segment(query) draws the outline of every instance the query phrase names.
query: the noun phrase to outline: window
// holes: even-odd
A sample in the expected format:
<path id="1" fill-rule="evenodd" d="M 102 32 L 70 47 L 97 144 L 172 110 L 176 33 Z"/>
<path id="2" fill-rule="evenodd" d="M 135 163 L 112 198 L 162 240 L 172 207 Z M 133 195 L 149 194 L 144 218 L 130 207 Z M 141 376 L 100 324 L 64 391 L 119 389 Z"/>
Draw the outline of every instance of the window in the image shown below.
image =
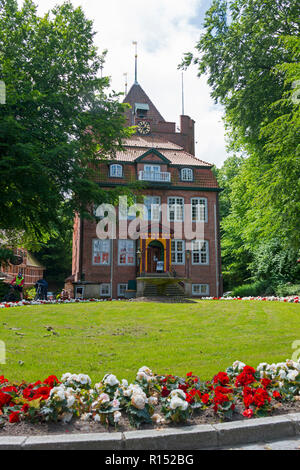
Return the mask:
<path id="1" fill-rule="evenodd" d="M 76 286 L 75 291 L 75 298 L 82 299 L 84 298 L 84 287 L 82 287 Z"/>
<path id="2" fill-rule="evenodd" d="M 146 173 L 150 173 L 154 172 L 156 173 L 160 172 L 160 165 L 151 165 L 145 164 L 144 166 L 144 170 Z"/>
<path id="3" fill-rule="evenodd" d="M 95 239 L 94 241 L 93 239 L 92 254 L 92 264 L 95 265 L 109 265 L 110 263 L 110 240 L 105 240 Z"/>
<path id="4" fill-rule="evenodd" d="M 179 264 L 184 264 L 185 262 L 185 242 L 182 240 L 172 240 L 171 243 L 171 256 L 172 264 L 178 265 Z"/>
<path id="5" fill-rule="evenodd" d="M 147 220 L 160 221 L 160 205 L 161 201 L 160 197 L 152 196 L 145 196 L 144 201 L 144 205 L 146 206 L 147 210 L 147 214 L 145 214 L 146 221 Z"/>
<path id="6" fill-rule="evenodd" d="M 123 283 L 122 284 L 118 284 L 118 297 L 124 297 L 125 295 L 125 293 L 127 289 L 127 284 Z"/>
<path id="7" fill-rule="evenodd" d="M 192 295 L 203 296 L 208 296 L 209 294 L 209 285 L 207 284 L 192 284 Z"/>
<path id="8" fill-rule="evenodd" d="M 173 222 L 183 221 L 184 217 L 184 200 L 183 198 L 175 197 L 169 197 L 168 200 L 168 211 L 169 221 L 175 221 Z"/>
<path id="9" fill-rule="evenodd" d="M 122 165 L 118 164 L 113 164 L 111 165 L 110 166 L 110 177 L 123 177 L 123 169 Z"/>
<path id="10" fill-rule="evenodd" d="M 181 170 L 181 180 L 184 181 L 193 181 L 193 170 L 190 168 L 184 168 L 182 169 Z"/>
<path id="11" fill-rule="evenodd" d="M 192 198 L 191 201 L 191 218 L 193 222 L 207 222 L 207 199 L 205 198 Z"/>
<path id="12" fill-rule="evenodd" d="M 133 240 L 119 240 L 118 243 L 118 264 L 121 265 L 134 265 L 135 263 L 135 241 Z"/>
<path id="13" fill-rule="evenodd" d="M 205 265 L 209 264 L 209 260 L 208 243 L 207 241 L 195 240 L 193 241 L 192 242 L 192 264 L 197 265 L 201 265 L 205 264 Z"/>
<path id="14" fill-rule="evenodd" d="M 100 284 L 100 296 L 105 297 L 109 297 L 110 295 L 110 284 L 108 283 L 104 283 Z"/>

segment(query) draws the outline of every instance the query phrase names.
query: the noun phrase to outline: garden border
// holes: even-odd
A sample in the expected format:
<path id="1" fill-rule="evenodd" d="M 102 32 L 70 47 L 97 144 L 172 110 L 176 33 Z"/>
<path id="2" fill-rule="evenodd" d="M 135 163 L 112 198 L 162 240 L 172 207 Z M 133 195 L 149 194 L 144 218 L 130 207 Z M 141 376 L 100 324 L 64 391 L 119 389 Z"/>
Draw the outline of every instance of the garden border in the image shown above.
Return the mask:
<path id="1" fill-rule="evenodd" d="M 264 442 L 299 436 L 300 432 L 300 413 L 291 413 L 279 416 L 215 424 L 187 426 L 178 428 L 171 428 L 122 432 L 58 435 L 24 436 L 8 436 L 0 437 L 0 450 L 117 450 L 191 450 L 212 449 L 258 442 Z"/>

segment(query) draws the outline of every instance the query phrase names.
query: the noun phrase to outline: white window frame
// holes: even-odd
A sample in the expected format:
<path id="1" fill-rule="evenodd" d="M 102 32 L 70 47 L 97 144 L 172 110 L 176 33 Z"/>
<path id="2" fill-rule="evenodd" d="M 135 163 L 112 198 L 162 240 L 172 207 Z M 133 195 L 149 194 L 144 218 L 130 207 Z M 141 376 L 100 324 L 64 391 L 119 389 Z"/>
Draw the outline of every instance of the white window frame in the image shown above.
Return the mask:
<path id="1" fill-rule="evenodd" d="M 108 266 L 110 265 L 111 255 L 111 241 L 108 239 L 103 240 L 99 239 L 93 239 L 92 242 L 92 265 L 95 266 Z M 95 255 L 95 245 L 98 245 L 99 249 L 97 251 L 100 255 L 101 260 L 99 261 L 101 262 L 96 262 L 94 261 Z M 103 258 L 104 259 L 102 255 L 104 252 L 104 254 L 108 253 L 108 260 L 107 262 L 103 262 Z M 107 250 L 108 247 L 108 252 Z"/>
<path id="2" fill-rule="evenodd" d="M 125 296 L 125 292 L 128 288 L 128 284 L 124 283 L 119 283 L 118 286 L 118 297 L 123 297 Z M 121 290 L 121 286 L 125 286 L 124 292 L 122 295 Z"/>
<path id="3" fill-rule="evenodd" d="M 136 262 L 135 249 L 135 240 L 125 239 L 119 239 L 118 242 L 118 265 L 121 266 L 135 266 Z M 121 250 L 122 245 L 127 245 L 127 246 L 132 245 L 132 252 L 129 251 L 127 247 L 125 248 L 127 249 L 123 252 L 123 256 L 125 254 L 126 263 L 121 263 L 120 260 L 120 256 L 122 255 Z M 133 256 L 133 260 L 132 262 L 128 262 L 128 258 L 129 256 Z"/>
<path id="4" fill-rule="evenodd" d="M 144 172 L 147 173 L 158 172 L 158 174 L 161 170 L 161 166 L 160 165 L 150 164 L 144 164 Z"/>
<path id="5" fill-rule="evenodd" d="M 191 252 L 192 258 L 192 265 L 209 265 L 209 244 L 207 240 L 193 240 L 192 243 L 192 254 Z M 202 255 L 205 255 L 206 259 L 204 263 L 204 261 L 202 261 Z M 195 258 L 198 254 L 200 260 L 196 261 L 195 262 Z M 203 250 L 203 246 L 205 246 L 205 251 Z M 201 247 L 201 244 L 205 244 L 203 245 Z"/>
<path id="6" fill-rule="evenodd" d="M 180 222 L 184 221 L 184 198 L 182 197 L 170 196 L 172 197 L 168 197 L 168 221 L 171 222 Z M 172 211 L 174 214 L 174 219 L 170 217 L 171 213 Z"/>
<path id="7" fill-rule="evenodd" d="M 195 198 L 191 198 L 191 218 L 192 222 L 206 222 L 208 221 L 207 208 L 207 198 L 203 197 L 193 197 Z M 193 218 L 193 207 L 196 207 L 196 218 Z M 201 209 L 203 208 L 204 206 L 204 217 L 203 217 Z M 192 203 L 195 201 L 197 204 Z"/>
<path id="8" fill-rule="evenodd" d="M 157 221 L 158 222 L 160 221 L 161 213 L 161 197 L 157 196 L 153 196 L 147 195 L 148 196 L 144 196 L 144 204 L 147 209 L 145 216 L 145 220 Z M 152 201 L 156 200 L 158 202 L 154 202 L 148 203 L 146 202 L 147 199 Z"/>
<path id="9" fill-rule="evenodd" d="M 84 299 L 84 286 L 76 286 L 75 289 L 75 299 Z M 78 289 L 81 289 L 82 290 L 82 294 L 80 295 L 78 295 Z"/>
<path id="10" fill-rule="evenodd" d="M 188 168 L 182 168 L 180 172 L 181 176 L 181 181 L 193 181 L 194 177 L 193 169 L 186 167 Z"/>
<path id="11" fill-rule="evenodd" d="M 109 169 L 110 177 L 122 178 L 123 176 L 123 166 L 119 164 L 111 164 Z"/>
<path id="12" fill-rule="evenodd" d="M 110 283 L 101 283 L 100 286 L 100 297 L 110 297 L 111 295 L 111 287 Z M 105 293 L 103 293 L 103 289 L 107 289 L 107 292 Z"/>
<path id="13" fill-rule="evenodd" d="M 209 296 L 209 284 L 192 284 L 192 295 L 197 296 Z M 199 288 L 199 292 L 195 292 L 195 288 Z M 205 287 L 205 291 L 204 289 Z"/>
<path id="14" fill-rule="evenodd" d="M 180 240 L 174 239 L 175 240 L 171 240 L 171 261 L 172 265 L 184 265 L 185 263 L 185 242 L 184 240 Z M 181 243 L 182 243 L 182 250 L 178 250 L 178 244 Z M 181 254 L 182 256 L 182 262 L 178 261 L 178 257 L 179 259 Z M 175 248 L 175 249 L 172 248 L 176 247 Z"/>

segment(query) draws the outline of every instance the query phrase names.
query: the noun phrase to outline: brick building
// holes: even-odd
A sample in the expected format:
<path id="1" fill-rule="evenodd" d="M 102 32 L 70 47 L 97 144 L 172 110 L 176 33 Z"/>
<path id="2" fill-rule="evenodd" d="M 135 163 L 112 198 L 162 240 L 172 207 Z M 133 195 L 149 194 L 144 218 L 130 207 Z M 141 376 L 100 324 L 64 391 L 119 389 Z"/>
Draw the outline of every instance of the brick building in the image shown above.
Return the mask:
<path id="1" fill-rule="evenodd" d="M 5 283 L 10 283 L 19 272 L 22 272 L 25 281 L 24 286 L 25 288 L 34 286 L 37 281 L 42 278 L 44 273 L 45 267 L 39 263 L 33 255 L 24 248 L 19 248 L 14 250 L 14 254 L 18 257 L 20 257 L 20 264 L 15 265 L 10 263 L 1 266 L 1 271 L 3 275 L 3 279 Z"/>
<path id="2" fill-rule="evenodd" d="M 74 292 L 76 297 L 91 297 L 116 298 L 130 295 L 131 291 L 137 291 L 137 295 L 161 292 L 160 286 L 165 285 L 171 294 L 176 295 L 183 291 L 190 296 L 221 296 L 222 290 L 219 233 L 218 196 L 220 190 L 212 171 L 212 165 L 195 157 L 194 134 L 194 121 L 186 115 L 180 116 L 180 132 L 174 122 L 166 122 L 140 85 L 136 81 L 123 101 L 131 105 L 131 109 L 126 112 L 128 125 L 137 125 L 137 133 L 124 143 L 124 150 L 117 153 L 113 160 L 100 162 L 97 171 L 97 180 L 102 188 L 122 187 L 137 181 L 143 184 L 143 203 L 146 209 L 142 216 L 143 222 L 139 228 L 138 236 L 123 238 L 118 229 L 121 223 L 128 228 L 133 218 L 133 212 L 117 214 L 118 221 L 116 238 L 112 240 L 99 239 L 96 232 L 97 224 L 77 217 L 74 226 L 72 279 L 74 279 Z M 197 231 L 197 235 L 194 239 L 184 230 L 188 225 L 192 231 Z"/>

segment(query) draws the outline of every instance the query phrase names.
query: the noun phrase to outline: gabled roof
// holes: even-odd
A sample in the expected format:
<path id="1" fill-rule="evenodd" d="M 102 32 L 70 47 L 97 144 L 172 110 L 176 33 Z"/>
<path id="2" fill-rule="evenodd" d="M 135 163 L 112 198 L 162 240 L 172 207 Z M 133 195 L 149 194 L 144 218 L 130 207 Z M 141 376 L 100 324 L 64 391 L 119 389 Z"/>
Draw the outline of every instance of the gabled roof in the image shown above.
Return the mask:
<path id="1" fill-rule="evenodd" d="M 124 162 L 134 162 L 150 150 L 154 149 L 157 151 L 170 162 L 170 164 L 176 165 L 197 166 L 210 168 L 214 165 L 201 160 L 190 154 L 183 149 L 183 147 L 158 137 L 148 136 L 137 136 L 135 135 L 131 138 L 123 141 L 124 150 L 117 151 L 114 160 Z"/>
<path id="2" fill-rule="evenodd" d="M 165 121 L 164 119 L 152 102 L 148 96 L 138 83 L 133 84 L 123 102 L 125 103 L 129 103 L 134 111 L 135 103 L 148 104 L 149 106 L 149 110 L 147 113 L 147 118 L 153 120 L 153 122 L 160 122 Z M 126 113 L 128 118 L 131 124 L 131 120 L 130 118 L 132 114 L 132 110 L 128 110 Z"/>
<path id="3" fill-rule="evenodd" d="M 164 163 L 171 163 L 165 156 L 156 149 L 154 148 L 150 148 L 150 149 L 138 157 L 135 161 L 137 162 L 141 162 L 144 158 L 145 157 L 149 155 L 149 154 L 153 154 L 160 158 Z"/>

